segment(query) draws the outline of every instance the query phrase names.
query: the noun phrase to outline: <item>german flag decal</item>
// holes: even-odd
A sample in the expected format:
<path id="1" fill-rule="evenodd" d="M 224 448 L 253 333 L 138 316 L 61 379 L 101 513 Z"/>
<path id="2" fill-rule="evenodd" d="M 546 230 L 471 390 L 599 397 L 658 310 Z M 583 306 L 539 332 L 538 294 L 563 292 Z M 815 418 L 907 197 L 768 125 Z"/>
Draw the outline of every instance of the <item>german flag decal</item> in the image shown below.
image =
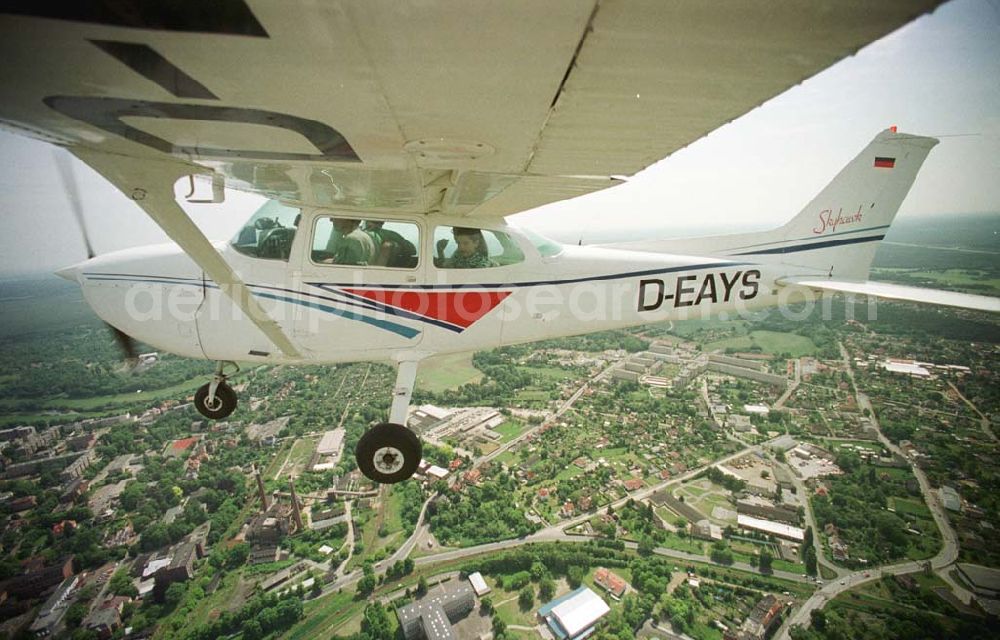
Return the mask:
<path id="1" fill-rule="evenodd" d="M 894 168 L 895 162 L 895 158 L 883 157 L 876 157 L 874 161 L 874 167 L 879 168 Z"/>

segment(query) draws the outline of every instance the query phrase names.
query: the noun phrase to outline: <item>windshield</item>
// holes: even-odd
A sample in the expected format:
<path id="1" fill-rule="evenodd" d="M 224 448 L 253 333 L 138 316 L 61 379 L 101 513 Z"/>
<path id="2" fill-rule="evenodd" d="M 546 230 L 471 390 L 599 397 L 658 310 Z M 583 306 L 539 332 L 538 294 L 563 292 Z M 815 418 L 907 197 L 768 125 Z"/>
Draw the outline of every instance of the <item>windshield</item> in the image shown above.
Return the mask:
<path id="1" fill-rule="evenodd" d="M 536 232 L 526 228 L 518 227 L 518 229 L 538 251 L 542 257 L 551 257 L 560 254 L 563 250 L 563 246 L 559 243 L 553 240 L 547 238 L 541 235 Z"/>
<path id="2" fill-rule="evenodd" d="M 287 206 L 276 200 L 270 200 L 255 212 L 230 243 L 232 247 L 241 253 L 252 257 L 288 261 L 301 213 L 300 209 Z"/>

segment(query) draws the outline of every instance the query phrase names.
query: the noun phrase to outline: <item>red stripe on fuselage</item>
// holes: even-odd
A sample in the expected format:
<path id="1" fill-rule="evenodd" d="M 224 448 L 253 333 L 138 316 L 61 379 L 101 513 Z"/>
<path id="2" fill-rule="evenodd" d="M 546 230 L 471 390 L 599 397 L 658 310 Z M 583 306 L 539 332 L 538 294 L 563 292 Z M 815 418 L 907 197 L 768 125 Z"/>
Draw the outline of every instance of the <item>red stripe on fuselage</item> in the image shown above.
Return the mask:
<path id="1" fill-rule="evenodd" d="M 413 290 L 377 290 L 342 288 L 344 292 L 367 299 L 380 304 L 400 309 L 422 316 L 449 323 L 466 329 L 498 306 L 511 293 L 502 291 L 435 291 Z"/>

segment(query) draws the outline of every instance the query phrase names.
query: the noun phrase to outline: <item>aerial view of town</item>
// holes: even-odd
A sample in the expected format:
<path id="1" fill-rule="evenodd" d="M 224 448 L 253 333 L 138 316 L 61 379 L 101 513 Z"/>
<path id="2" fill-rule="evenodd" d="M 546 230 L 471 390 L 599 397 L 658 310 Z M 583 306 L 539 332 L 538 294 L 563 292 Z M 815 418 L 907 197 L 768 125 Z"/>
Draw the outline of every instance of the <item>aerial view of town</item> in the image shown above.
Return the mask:
<path id="1" fill-rule="evenodd" d="M 995 638 L 1000 631 L 1000 506 L 997 490 L 1000 479 L 1000 322 L 988 314 L 901 304 L 849 305 L 841 298 L 793 317 L 775 312 L 748 319 L 679 322 L 440 358 L 422 367 L 408 422 L 424 443 L 424 458 L 413 480 L 377 486 L 358 472 L 352 451 L 363 431 L 387 412 L 394 371 L 378 363 L 317 367 L 246 366 L 231 379 L 242 397 L 238 410 L 225 421 L 207 421 L 191 407 L 191 396 L 207 375 L 206 363 L 149 351 L 125 366 L 108 331 L 84 308 L 77 291 L 53 280 L 4 282 L 0 390 L 0 637 L 207 639 L 213 638 L 504 639 L 562 638 L 725 640 L 876 638 Z M 900 245 L 884 247 L 875 266 L 882 277 L 996 295 L 1000 288 L 994 252 L 956 254 Z"/>

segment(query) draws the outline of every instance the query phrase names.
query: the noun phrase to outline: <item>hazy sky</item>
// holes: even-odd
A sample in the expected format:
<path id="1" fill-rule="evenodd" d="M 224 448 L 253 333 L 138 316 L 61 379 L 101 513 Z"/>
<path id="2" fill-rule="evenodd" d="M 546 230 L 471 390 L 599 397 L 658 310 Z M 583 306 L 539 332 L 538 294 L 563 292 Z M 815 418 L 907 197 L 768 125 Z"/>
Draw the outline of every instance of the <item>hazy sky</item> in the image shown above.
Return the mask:
<path id="1" fill-rule="evenodd" d="M 775 227 L 798 212 L 878 131 L 895 124 L 903 131 L 940 137 L 942 143 L 931 153 L 901 211 L 901 218 L 944 213 L 1000 212 L 1000 0 L 956 0 L 923 17 L 634 177 L 627 185 L 521 214 L 513 220 L 570 241 L 622 228 L 638 240 L 656 228 L 659 235 L 688 234 L 694 229 L 723 228 L 735 229 Z M 0 132 L 0 213 L 4 226 L 0 238 L 0 275 L 53 269 L 82 260 L 85 253 L 55 167 L 52 146 Z M 73 160 L 92 241 L 98 253 L 166 240 L 157 227 L 131 202 L 86 166 Z M 230 237 L 260 201 L 255 197 L 231 192 L 225 205 L 185 205 L 195 220 L 213 240 Z"/>

